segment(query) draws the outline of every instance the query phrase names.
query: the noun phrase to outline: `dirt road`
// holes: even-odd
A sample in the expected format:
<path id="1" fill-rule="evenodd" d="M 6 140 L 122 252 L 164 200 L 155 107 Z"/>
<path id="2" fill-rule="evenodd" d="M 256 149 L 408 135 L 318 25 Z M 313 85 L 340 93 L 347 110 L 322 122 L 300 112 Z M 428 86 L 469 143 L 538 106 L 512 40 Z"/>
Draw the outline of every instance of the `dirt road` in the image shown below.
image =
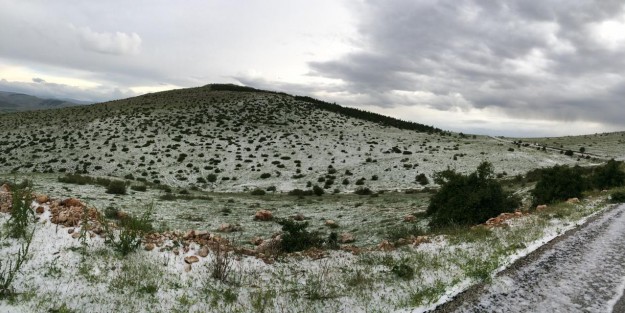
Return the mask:
<path id="1" fill-rule="evenodd" d="M 625 312 L 625 299 L 622 299 L 625 286 L 625 205 L 620 205 L 595 217 L 579 228 L 571 231 L 541 248 L 515 264 L 495 277 L 490 283 L 475 287 L 460 295 L 450 302 L 438 308 L 435 312 L 615 312 Z"/>

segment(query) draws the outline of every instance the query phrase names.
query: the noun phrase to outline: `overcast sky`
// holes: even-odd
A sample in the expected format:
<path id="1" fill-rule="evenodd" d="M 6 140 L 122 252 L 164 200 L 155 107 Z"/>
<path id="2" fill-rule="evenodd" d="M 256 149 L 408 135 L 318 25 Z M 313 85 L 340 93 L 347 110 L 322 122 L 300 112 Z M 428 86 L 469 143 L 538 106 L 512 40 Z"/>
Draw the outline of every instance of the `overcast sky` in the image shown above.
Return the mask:
<path id="1" fill-rule="evenodd" d="M 314 97 L 451 130 L 491 135 L 550 136 L 625 130 L 625 3 L 621 0 L 466 1 L 462 0 L 308 1 L 283 0 L 231 1 L 160 1 L 0 0 L 0 90 L 20 92 L 46 97 L 99 101 L 128 97 L 148 92 L 216 83 L 234 83 Z"/>

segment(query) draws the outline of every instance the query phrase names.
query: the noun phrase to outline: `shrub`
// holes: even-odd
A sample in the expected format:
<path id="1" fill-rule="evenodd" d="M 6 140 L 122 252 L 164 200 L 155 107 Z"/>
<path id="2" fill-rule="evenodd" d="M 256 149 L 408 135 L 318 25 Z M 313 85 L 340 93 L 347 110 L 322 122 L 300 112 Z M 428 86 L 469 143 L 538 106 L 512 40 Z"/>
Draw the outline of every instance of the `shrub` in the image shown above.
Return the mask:
<path id="1" fill-rule="evenodd" d="M 365 187 L 362 187 L 355 190 L 354 193 L 358 195 L 371 195 L 373 193 L 369 188 Z"/>
<path id="2" fill-rule="evenodd" d="M 478 167 L 476 171 L 468 175 L 461 174 L 449 169 L 435 174 L 435 182 L 441 186 L 439 190 L 432 197 L 427 210 L 427 215 L 431 216 L 430 226 L 437 227 L 455 224 L 468 225 L 481 223 L 503 212 L 513 211 L 519 204 L 519 200 L 503 190 L 501 184 L 493 178 L 493 169 L 491 163 L 483 162 Z"/>
<path id="3" fill-rule="evenodd" d="M 12 201 L 11 216 L 7 222 L 8 232 L 8 236 L 14 238 L 27 238 L 28 232 L 28 226 L 34 217 L 34 211 L 29 207 L 33 197 L 30 189 L 23 189 L 16 185 L 15 188 L 12 192 Z"/>
<path id="4" fill-rule="evenodd" d="M 11 295 L 13 292 L 11 285 L 15 277 L 19 272 L 24 262 L 28 260 L 28 257 L 27 257 L 34 233 L 34 229 L 29 235 L 24 236 L 25 241 L 21 244 L 20 248 L 15 256 L 15 260 L 9 260 L 8 262 L 4 262 L 0 260 L 0 299 L 3 299 Z"/>
<path id="5" fill-rule="evenodd" d="M 151 216 L 153 211 L 153 205 L 148 205 L 143 215 L 139 218 L 130 216 L 116 222 L 119 227 L 119 232 L 118 234 L 109 227 L 107 222 L 103 220 L 101 222 L 104 228 L 105 238 L 105 243 L 113 248 L 113 250 L 125 256 L 134 251 L 140 246 L 143 240 L 143 236 L 153 231 Z"/>
<path id="6" fill-rule="evenodd" d="M 207 176 L 207 181 L 213 183 L 217 181 L 217 175 L 212 173 Z"/>
<path id="7" fill-rule="evenodd" d="M 325 192 L 322 188 L 317 185 L 314 185 L 312 189 L 312 193 L 316 195 L 317 196 L 322 196 Z"/>
<path id="8" fill-rule="evenodd" d="M 414 268 L 408 264 L 406 260 L 402 260 L 399 264 L 396 264 L 392 266 L 391 271 L 393 273 L 397 276 L 401 278 L 406 280 L 410 280 L 414 278 L 415 272 Z"/>
<path id="9" fill-rule="evenodd" d="M 600 167 L 596 169 L 593 175 L 592 179 L 595 187 L 601 189 L 605 189 L 613 187 L 619 187 L 625 185 L 625 172 L 621 171 L 620 168 L 621 162 L 616 161 L 613 159 L 608 161 L 605 165 Z"/>
<path id="10" fill-rule="evenodd" d="M 266 179 L 271 177 L 271 174 L 269 173 L 262 173 L 260 176 L 261 179 Z"/>
<path id="11" fill-rule="evenodd" d="M 286 219 L 281 219 L 277 221 L 282 227 L 283 234 L 281 244 L 281 250 L 285 252 L 291 252 L 302 251 L 314 247 L 321 247 L 324 242 L 318 232 L 310 232 L 306 229 L 310 224 L 307 222 L 298 222 Z"/>
<path id="12" fill-rule="evenodd" d="M 564 153 L 564 155 L 569 156 L 573 156 L 574 154 L 572 150 L 566 150 Z"/>
<path id="13" fill-rule="evenodd" d="M 258 196 L 262 196 L 266 194 L 266 191 L 262 189 L 258 188 L 254 189 L 251 193 L 251 195 Z"/>
<path id="14" fill-rule="evenodd" d="M 426 175 L 422 173 L 416 176 L 416 180 L 419 184 L 424 186 L 425 185 L 429 184 L 429 181 Z"/>
<path id="15" fill-rule="evenodd" d="M 109 194 L 124 195 L 126 194 L 126 186 L 125 182 L 116 180 L 112 180 L 107 187 L 106 192 L 107 193 Z"/>
<path id="16" fill-rule="evenodd" d="M 582 196 L 582 192 L 586 189 L 586 183 L 582 176 L 581 171 L 578 167 L 572 168 L 565 166 L 556 165 L 554 167 L 542 170 L 540 177 L 532 193 L 533 199 L 533 205 L 551 203 L 559 201 L 563 201 L 569 198 Z"/>
<path id="17" fill-rule="evenodd" d="M 135 191 L 142 192 L 143 192 L 147 191 L 147 187 L 144 185 L 132 185 L 130 188 Z"/>
<path id="18" fill-rule="evenodd" d="M 619 191 L 611 194 L 610 199 L 611 202 L 614 203 L 625 203 L 625 192 L 621 191 Z"/>

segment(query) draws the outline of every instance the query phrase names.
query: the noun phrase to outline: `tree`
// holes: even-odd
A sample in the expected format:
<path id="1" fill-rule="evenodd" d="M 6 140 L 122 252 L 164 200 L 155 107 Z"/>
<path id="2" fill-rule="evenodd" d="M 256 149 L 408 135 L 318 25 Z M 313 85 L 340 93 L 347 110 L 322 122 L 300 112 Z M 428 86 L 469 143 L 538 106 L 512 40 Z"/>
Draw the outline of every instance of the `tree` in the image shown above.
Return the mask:
<path id="1" fill-rule="evenodd" d="M 478 167 L 476 171 L 468 175 L 463 175 L 450 169 L 434 174 L 434 181 L 441 186 L 439 190 L 432 198 L 428 207 L 427 213 L 431 218 L 430 225 L 436 227 L 457 224 L 467 225 L 481 223 L 504 212 L 510 212 L 519 206 L 519 200 L 504 190 L 499 182 L 493 178 L 494 171 L 492 165 L 488 162 L 483 162 Z"/>

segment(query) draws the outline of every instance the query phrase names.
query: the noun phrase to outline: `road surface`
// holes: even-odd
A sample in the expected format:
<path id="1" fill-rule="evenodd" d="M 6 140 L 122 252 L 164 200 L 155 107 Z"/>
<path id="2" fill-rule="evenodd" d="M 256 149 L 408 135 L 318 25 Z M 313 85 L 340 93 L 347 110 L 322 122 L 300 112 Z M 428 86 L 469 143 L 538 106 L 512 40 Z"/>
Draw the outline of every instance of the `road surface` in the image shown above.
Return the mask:
<path id="1" fill-rule="evenodd" d="M 625 298 L 623 294 L 625 287 L 625 204 L 608 210 L 595 217 L 579 228 L 571 231 L 553 241 L 516 263 L 510 268 L 493 278 L 492 282 L 472 288 L 441 307 L 437 308 L 436 312 L 615 312 L 625 312 Z"/>

